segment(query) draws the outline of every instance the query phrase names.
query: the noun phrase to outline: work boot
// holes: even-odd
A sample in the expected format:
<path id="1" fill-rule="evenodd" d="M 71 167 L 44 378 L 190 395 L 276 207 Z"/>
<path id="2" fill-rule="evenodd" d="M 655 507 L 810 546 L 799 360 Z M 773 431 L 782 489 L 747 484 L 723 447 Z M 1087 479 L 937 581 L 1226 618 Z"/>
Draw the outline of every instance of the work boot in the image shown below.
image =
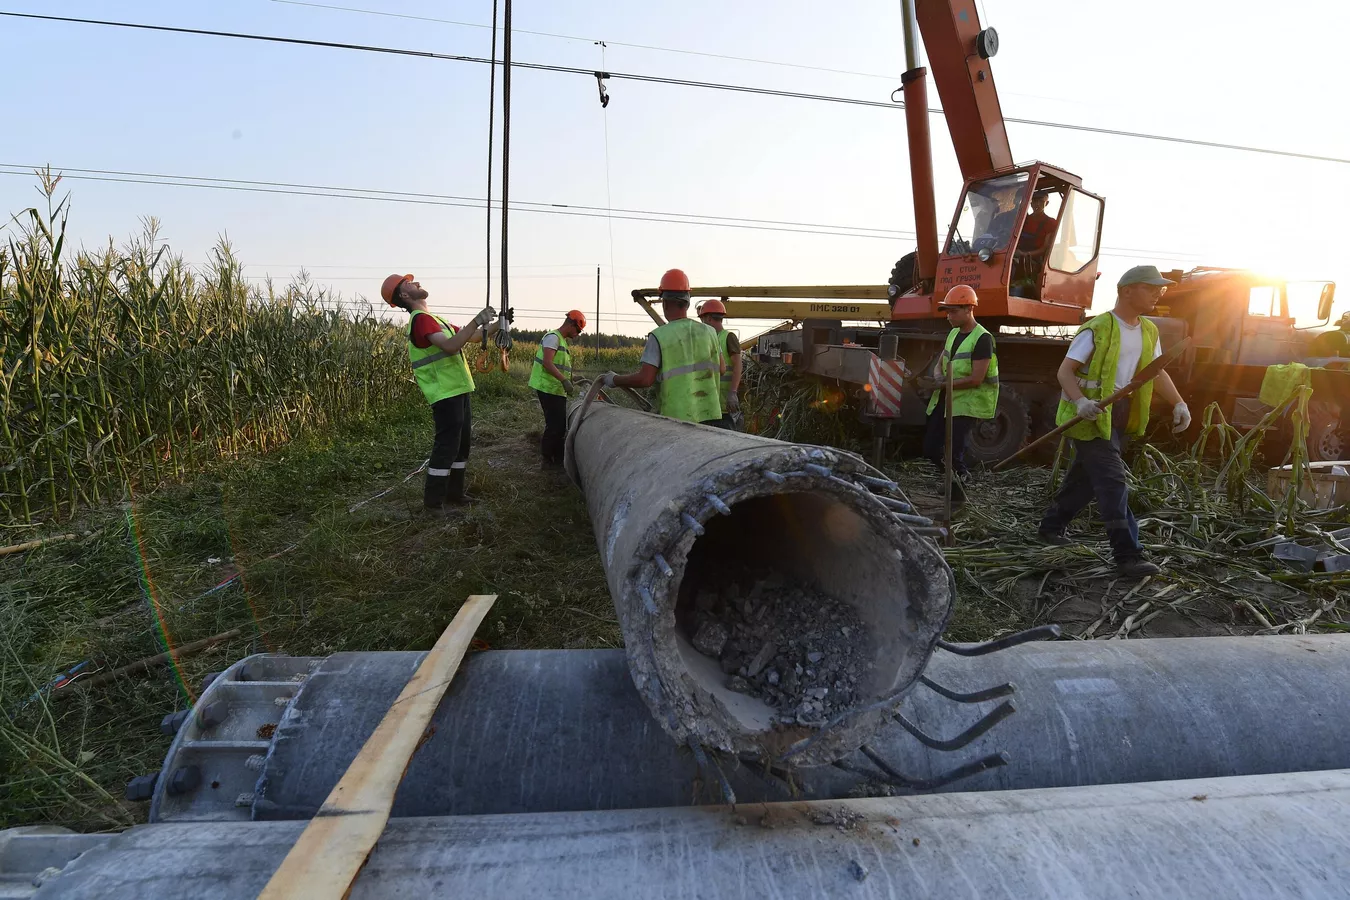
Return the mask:
<path id="1" fill-rule="evenodd" d="M 1043 530 L 1038 530 L 1037 535 L 1038 540 L 1045 544 L 1056 546 L 1067 546 L 1074 543 L 1066 535 L 1060 532 L 1054 532 Z"/>
<path id="2" fill-rule="evenodd" d="M 1133 557 L 1117 561 L 1117 571 L 1123 576 L 1130 578 L 1141 578 L 1161 574 L 1162 570 L 1158 565 L 1142 557 Z"/>
<path id="3" fill-rule="evenodd" d="M 466 493 L 466 468 L 452 468 L 449 476 L 448 491 L 444 502 L 459 505 L 471 505 L 477 503 L 479 499 Z"/>
<path id="4" fill-rule="evenodd" d="M 424 507 L 430 511 L 439 510 L 445 502 L 449 480 L 449 476 L 443 475 L 432 475 L 428 474 L 425 479 L 424 492 Z"/>

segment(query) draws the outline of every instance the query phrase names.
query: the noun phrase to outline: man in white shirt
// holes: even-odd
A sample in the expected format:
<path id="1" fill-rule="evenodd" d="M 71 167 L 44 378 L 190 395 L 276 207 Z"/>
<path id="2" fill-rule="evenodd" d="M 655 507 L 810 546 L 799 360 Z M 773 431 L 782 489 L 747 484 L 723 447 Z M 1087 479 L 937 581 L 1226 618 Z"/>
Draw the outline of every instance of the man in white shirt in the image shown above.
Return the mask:
<path id="1" fill-rule="evenodd" d="M 1118 282 L 1117 302 L 1112 311 L 1095 317 L 1080 328 L 1058 370 L 1057 379 L 1062 389 L 1057 425 L 1078 417 L 1084 419 L 1066 432 L 1073 444 L 1074 458 L 1057 495 L 1037 530 L 1042 540 L 1054 544 L 1071 544 L 1064 532 L 1069 524 L 1095 497 L 1119 571 L 1128 578 L 1159 574 L 1162 569 L 1146 559 L 1138 538 L 1137 525 L 1128 504 L 1126 469 L 1121 455 L 1130 437 L 1142 436 L 1146 428 L 1154 385 L 1172 408 L 1173 432 L 1180 433 L 1189 429 L 1192 416 L 1166 371 L 1130 398 L 1114 403 L 1104 411 L 1097 402 L 1129 383 L 1137 373 L 1162 353 L 1156 325 L 1143 317 L 1152 312 L 1171 283 L 1154 266 L 1137 266 L 1127 271 Z"/>

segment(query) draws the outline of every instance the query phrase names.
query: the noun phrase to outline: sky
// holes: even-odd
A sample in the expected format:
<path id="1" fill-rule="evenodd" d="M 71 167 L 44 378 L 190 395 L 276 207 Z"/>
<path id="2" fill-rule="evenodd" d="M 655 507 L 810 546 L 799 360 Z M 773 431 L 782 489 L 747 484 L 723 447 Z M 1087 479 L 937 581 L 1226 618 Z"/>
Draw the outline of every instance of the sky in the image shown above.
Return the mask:
<path id="1" fill-rule="evenodd" d="M 11 76 L 0 140 L 0 173 L 49 164 L 68 173 L 74 239 L 90 247 L 135 234 L 142 216 L 156 216 L 172 249 L 197 264 L 227 235 L 250 278 L 286 282 L 302 269 L 351 303 L 374 297 L 388 272 L 413 273 L 431 293 L 432 308 L 461 323 L 485 302 L 488 72 L 483 64 L 0 17 L 0 50 Z M 611 78 L 603 110 L 593 76 L 513 70 L 511 200 L 643 211 L 650 214 L 805 222 L 847 234 L 794 234 L 770 223 L 724 222 L 716 226 L 512 210 L 510 217 L 510 296 L 522 327 L 551 327 L 572 307 L 594 314 L 598 265 L 602 330 L 638 334 L 651 328 L 628 291 L 654 285 L 665 268 L 683 267 L 695 284 L 881 284 L 897 258 L 912 249 L 914 229 L 902 111 Z M 1334 0 L 1287 4 L 1137 0 L 1127 7 L 1067 0 L 972 0 L 1001 41 L 992 65 L 1005 115 L 1350 158 L 1350 117 L 1337 112 L 1344 89 L 1340 62 L 1311 39 L 1350 31 L 1350 5 Z M 1287 278 L 1338 281 L 1337 314 L 1350 308 L 1350 238 L 1341 213 L 1350 201 L 1350 165 L 1009 123 L 1014 158 L 1052 162 L 1082 176 L 1084 188 L 1107 198 L 1096 308 L 1109 308 L 1117 275 L 1132 264 L 1246 266 Z M 603 0 L 515 0 L 514 60 L 887 101 L 904 67 L 900 7 L 894 0 L 638 3 Z M 478 56 L 491 55 L 489 0 L 331 0 L 378 15 L 275 0 L 0 0 L 1 10 L 203 28 Z M 77 168 L 406 192 L 405 202 L 78 180 Z M 957 207 L 961 183 L 944 120 L 932 118 L 938 221 L 943 231 Z M 0 206 L 10 214 L 39 200 L 32 175 L 0 175 Z M 491 294 L 496 304 L 499 258 L 494 215 Z M 743 337 L 760 329 L 752 322 L 728 322 Z"/>

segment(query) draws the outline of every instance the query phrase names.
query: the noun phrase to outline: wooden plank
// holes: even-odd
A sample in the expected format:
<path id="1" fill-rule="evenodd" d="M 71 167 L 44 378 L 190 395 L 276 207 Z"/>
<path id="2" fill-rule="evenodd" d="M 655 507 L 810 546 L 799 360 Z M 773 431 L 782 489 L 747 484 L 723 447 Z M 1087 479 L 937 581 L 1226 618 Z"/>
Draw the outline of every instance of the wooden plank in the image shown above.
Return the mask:
<path id="1" fill-rule="evenodd" d="M 386 826 L 397 788 L 435 710 L 453 678 L 475 632 L 498 595 L 473 595 L 468 598 L 332 791 L 259 896 L 263 898 L 344 898 Z"/>

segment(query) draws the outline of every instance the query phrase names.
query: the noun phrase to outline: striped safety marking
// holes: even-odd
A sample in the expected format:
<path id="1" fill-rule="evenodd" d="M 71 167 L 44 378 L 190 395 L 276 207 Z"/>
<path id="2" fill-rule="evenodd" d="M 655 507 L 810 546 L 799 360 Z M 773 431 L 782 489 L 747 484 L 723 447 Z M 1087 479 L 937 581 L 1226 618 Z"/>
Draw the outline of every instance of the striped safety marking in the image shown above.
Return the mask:
<path id="1" fill-rule="evenodd" d="M 884 361 L 874 355 L 870 360 L 869 373 L 870 393 L 873 399 L 873 415 L 884 417 L 898 417 L 900 413 L 904 381 L 904 367 L 901 361 Z"/>

